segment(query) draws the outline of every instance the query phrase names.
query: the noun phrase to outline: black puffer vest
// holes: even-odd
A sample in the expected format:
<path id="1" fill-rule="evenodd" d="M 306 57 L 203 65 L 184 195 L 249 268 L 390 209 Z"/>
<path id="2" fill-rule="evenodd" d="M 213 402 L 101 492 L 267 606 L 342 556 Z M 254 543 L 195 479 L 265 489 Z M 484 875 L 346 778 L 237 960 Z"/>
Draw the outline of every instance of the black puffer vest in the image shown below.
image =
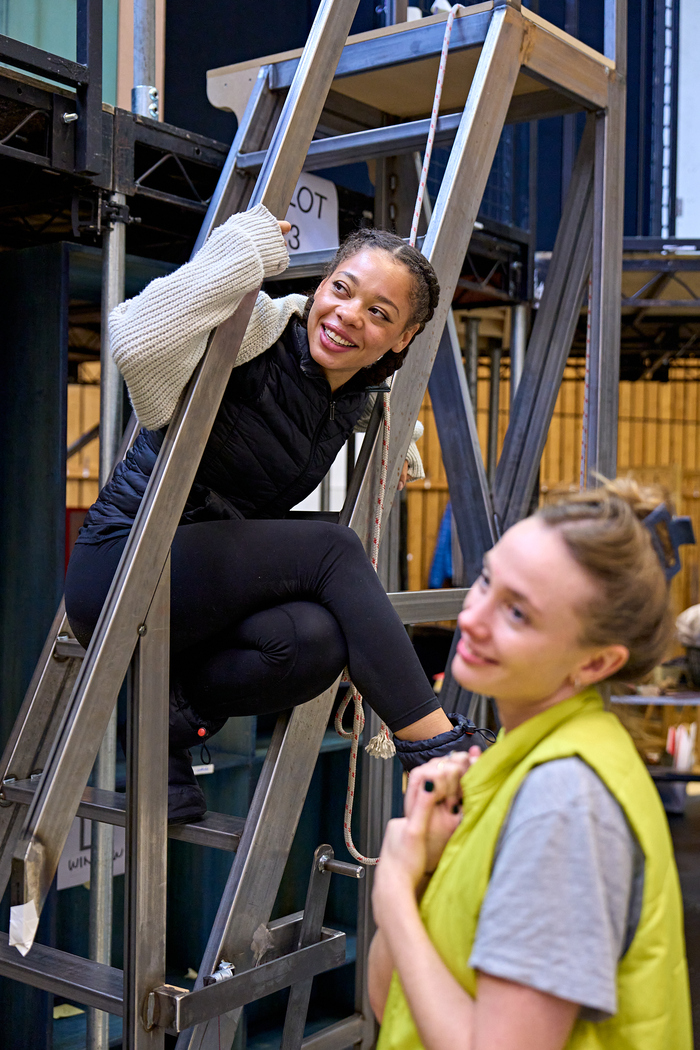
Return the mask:
<path id="1" fill-rule="evenodd" d="M 360 372 L 333 395 L 320 367 L 310 355 L 305 328 L 293 317 L 278 342 L 255 359 L 233 370 L 179 524 L 210 520 L 280 518 L 316 488 L 356 424 L 369 397 Z M 133 447 L 89 512 L 77 542 L 94 543 L 128 534 L 154 466 L 166 431 L 142 431 Z"/>

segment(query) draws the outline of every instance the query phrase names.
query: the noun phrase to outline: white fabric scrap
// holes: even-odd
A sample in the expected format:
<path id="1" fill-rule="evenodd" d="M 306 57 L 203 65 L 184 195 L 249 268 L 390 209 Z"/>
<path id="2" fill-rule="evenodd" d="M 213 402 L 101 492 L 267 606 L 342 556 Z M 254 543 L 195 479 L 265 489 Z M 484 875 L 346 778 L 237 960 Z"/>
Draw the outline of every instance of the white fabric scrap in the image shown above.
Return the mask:
<path id="1" fill-rule="evenodd" d="M 39 919 L 34 900 L 32 898 L 29 902 L 11 907 L 10 912 L 9 945 L 17 948 L 21 955 L 25 956 L 33 945 L 35 935 L 38 927 Z"/>
<path id="2" fill-rule="evenodd" d="M 700 604 L 689 607 L 676 618 L 676 630 L 679 641 L 686 646 L 696 647 L 700 647 Z"/>

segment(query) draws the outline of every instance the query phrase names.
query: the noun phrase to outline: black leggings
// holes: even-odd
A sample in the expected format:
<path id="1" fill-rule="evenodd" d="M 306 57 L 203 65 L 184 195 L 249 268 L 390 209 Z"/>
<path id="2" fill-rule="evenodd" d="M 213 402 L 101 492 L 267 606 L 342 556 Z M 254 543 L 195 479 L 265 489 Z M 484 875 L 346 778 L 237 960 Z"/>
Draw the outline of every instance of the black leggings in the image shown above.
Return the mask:
<path id="1" fill-rule="evenodd" d="M 171 592 L 171 668 L 191 705 L 205 718 L 275 712 L 306 702 L 330 686 L 347 662 L 356 687 L 394 732 L 405 727 L 440 707 L 401 622 L 393 609 L 355 533 L 344 526 L 312 521 L 246 520 L 195 523 L 178 527 L 172 547 Z M 127 539 L 75 545 L 66 577 L 66 611 L 74 633 L 83 646 L 88 644 Z"/>

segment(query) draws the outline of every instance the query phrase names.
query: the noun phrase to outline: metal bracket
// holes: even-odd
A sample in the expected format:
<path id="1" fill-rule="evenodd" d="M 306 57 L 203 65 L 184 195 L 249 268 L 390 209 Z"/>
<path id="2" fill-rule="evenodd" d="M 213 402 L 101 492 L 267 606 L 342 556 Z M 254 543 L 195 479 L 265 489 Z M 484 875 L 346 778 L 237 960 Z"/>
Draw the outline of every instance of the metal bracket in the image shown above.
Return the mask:
<path id="1" fill-rule="evenodd" d="M 101 224 L 105 226 L 111 226 L 118 222 L 126 224 L 141 223 L 141 218 L 136 216 L 131 216 L 129 206 L 125 204 L 118 203 L 112 200 L 101 199 L 100 216 Z"/>

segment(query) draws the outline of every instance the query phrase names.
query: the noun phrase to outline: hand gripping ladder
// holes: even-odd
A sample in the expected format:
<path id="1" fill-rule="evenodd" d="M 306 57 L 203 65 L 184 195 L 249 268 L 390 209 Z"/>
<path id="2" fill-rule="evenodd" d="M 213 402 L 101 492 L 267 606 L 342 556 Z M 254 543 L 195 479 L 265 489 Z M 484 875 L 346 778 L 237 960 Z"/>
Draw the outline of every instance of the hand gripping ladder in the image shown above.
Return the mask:
<path id="1" fill-rule="evenodd" d="M 124 1013 L 124 1044 L 129 1050 L 163 1047 L 163 1031 L 179 1032 L 178 1050 L 213 1050 L 232 1045 L 242 1004 L 292 983 L 296 1002 L 304 1000 L 303 981 L 338 962 L 342 936 L 328 932 L 318 941 L 318 921 L 309 917 L 302 930 L 291 919 L 268 924 L 274 955 L 283 957 L 255 967 L 255 931 L 267 925 L 333 702 L 336 687 L 279 719 L 246 821 L 214 814 L 199 825 L 166 828 L 167 707 L 168 708 L 169 547 L 240 344 L 256 295 L 251 294 L 214 334 L 170 425 L 88 652 L 80 662 L 74 641 L 64 637 L 64 618 L 60 609 L 2 761 L 3 797 L 8 805 L 0 810 L 0 877 L 5 885 L 11 869 L 13 905 L 40 912 L 75 813 L 127 826 L 125 973 L 35 945 L 24 961 L 0 940 L 0 972 L 113 1013 Z M 521 12 L 518 0 L 496 0 L 487 12 L 479 7 L 480 56 L 422 248 L 434 265 L 442 288 L 456 285 L 521 64 L 537 67 L 537 74 L 570 90 L 566 50 L 557 43 L 553 65 L 550 37 Z M 197 244 L 233 212 L 262 201 L 277 217 L 284 215 L 309 147 L 356 8 L 350 0 L 324 0 L 282 106 L 273 66 L 262 67 Z M 447 296 L 394 379 L 385 512 L 387 514 L 435 358 L 436 368 L 430 386 L 439 420 L 438 401 L 445 407 L 445 435 L 451 410 L 460 440 L 450 443 L 450 487 L 460 491 L 470 514 L 456 516 L 466 562 L 493 537 L 493 520 Z M 192 993 L 164 985 L 166 835 L 236 850 L 230 874 Z M 593 120 L 598 119 L 596 147 L 604 153 L 619 121 L 619 104 L 610 123 L 599 107 L 606 105 L 607 86 L 576 88 L 577 98 L 597 96 L 555 254 L 574 260 L 549 284 L 541 308 L 541 356 L 547 369 L 553 342 L 557 347 L 555 373 L 566 357 L 566 332 L 556 337 L 559 311 L 575 301 L 591 259 Z M 126 809 L 113 796 L 83 791 L 117 696 L 118 687 L 129 670 L 130 698 Z M 355 529 L 368 549 L 379 483 L 378 415 L 365 443 L 340 521 Z M 516 423 L 543 439 L 543 418 L 552 410 L 534 366 L 516 405 Z M 306 1041 L 310 1047 L 339 1049 L 358 1042 L 369 1048 L 374 1029 L 367 1010 Z M 523 455 L 513 439 L 498 502 L 518 486 L 525 491 L 536 455 Z M 265 150 L 255 187 L 245 157 Z M 220 973 L 223 960 L 235 964 L 235 976 L 204 984 L 209 975 Z M 300 1026 L 289 1024 L 284 1050 L 300 1045 Z M 594 263 L 605 269 L 605 236 L 593 245 Z M 615 189 L 614 179 L 600 185 L 604 204 Z M 531 399 L 543 397 L 542 410 L 536 417 Z M 400 138 L 402 125 L 381 132 Z M 23 823 L 19 802 L 30 805 Z M 464 492 L 473 491 L 474 503 L 469 507 Z M 464 466 L 472 489 L 464 488 Z"/>

